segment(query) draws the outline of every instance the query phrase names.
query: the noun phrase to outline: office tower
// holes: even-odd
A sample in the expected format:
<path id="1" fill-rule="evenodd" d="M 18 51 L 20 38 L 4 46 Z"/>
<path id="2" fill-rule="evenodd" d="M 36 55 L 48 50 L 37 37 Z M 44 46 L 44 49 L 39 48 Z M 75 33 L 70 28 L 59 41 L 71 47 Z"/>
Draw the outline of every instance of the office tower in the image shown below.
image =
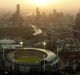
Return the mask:
<path id="1" fill-rule="evenodd" d="M 17 16 L 20 16 L 20 4 L 17 4 L 17 8 L 16 12 Z"/>
<path id="2" fill-rule="evenodd" d="M 40 17 L 41 17 L 39 8 L 36 8 L 36 19 L 35 20 L 37 25 L 41 24 L 40 23 Z"/>
<path id="3" fill-rule="evenodd" d="M 12 25 L 17 26 L 23 26 L 23 18 L 21 14 L 20 13 L 20 4 L 17 4 L 16 11 L 17 12 L 13 13 L 11 19 L 10 17 L 12 24 Z"/>

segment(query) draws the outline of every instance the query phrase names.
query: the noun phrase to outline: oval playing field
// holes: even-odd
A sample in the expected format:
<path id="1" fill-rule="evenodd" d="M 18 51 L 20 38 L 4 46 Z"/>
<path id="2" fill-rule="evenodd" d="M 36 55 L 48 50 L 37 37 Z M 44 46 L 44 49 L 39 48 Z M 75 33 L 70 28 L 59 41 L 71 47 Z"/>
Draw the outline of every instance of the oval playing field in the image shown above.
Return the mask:
<path id="1" fill-rule="evenodd" d="M 49 62 L 55 59 L 56 57 L 55 53 L 54 53 L 51 51 L 37 48 L 22 48 L 24 49 L 19 49 L 15 51 L 8 53 L 7 57 L 8 61 L 12 62 L 13 63 L 23 65 L 21 64 L 27 65 L 27 64 L 31 65 L 34 64 L 32 65 L 37 64 L 41 64 L 39 63 L 45 59 L 48 63 Z"/>

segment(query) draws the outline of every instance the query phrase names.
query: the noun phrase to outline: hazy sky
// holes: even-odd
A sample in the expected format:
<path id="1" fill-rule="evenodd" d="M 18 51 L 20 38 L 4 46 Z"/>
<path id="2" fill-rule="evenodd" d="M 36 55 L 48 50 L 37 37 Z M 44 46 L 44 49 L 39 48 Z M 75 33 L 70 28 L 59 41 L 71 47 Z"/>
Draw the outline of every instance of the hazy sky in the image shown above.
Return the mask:
<path id="1" fill-rule="evenodd" d="M 54 8 L 58 10 L 59 11 L 70 12 L 75 13 L 73 12 L 78 12 L 80 8 L 80 0 L 50 0 L 48 1 L 52 1 L 52 2 L 48 4 L 48 3 L 45 5 L 41 7 L 40 5 L 40 9 L 44 10 L 45 12 L 45 10 L 50 11 Z M 13 9 L 14 11 L 16 7 L 17 2 L 18 3 L 20 3 L 22 8 L 23 9 L 27 11 L 27 10 L 31 10 L 30 11 L 34 9 L 35 9 L 36 5 L 36 4 L 35 0 L 0 0 L 0 9 L 3 10 L 8 10 L 6 11 L 10 10 L 9 11 Z M 37 0 L 39 1 L 41 0 Z M 46 1 L 47 0 L 45 0 L 45 1 Z"/>

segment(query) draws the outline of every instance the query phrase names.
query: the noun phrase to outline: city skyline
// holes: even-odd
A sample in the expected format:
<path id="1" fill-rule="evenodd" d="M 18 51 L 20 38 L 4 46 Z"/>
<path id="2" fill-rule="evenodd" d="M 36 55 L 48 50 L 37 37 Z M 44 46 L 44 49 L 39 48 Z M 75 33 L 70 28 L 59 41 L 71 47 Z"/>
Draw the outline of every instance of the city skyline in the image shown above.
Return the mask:
<path id="1" fill-rule="evenodd" d="M 80 5 L 79 2 L 80 4 L 80 0 L 48 0 L 50 1 L 47 0 L 47 3 L 46 0 L 43 1 L 41 6 L 40 0 L 4 0 L 6 1 L 0 0 L 0 10 L 2 13 L 2 10 L 7 11 L 15 11 L 16 5 L 18 2 L 21 6 L 22 11 L 35 11 L 35 8 L 38 7 L 42 10 L 41 11 L 51 12 L 54 8 L 55 9 L 59 11 L 65 12 L 66 13 L 70 13 L 74 14 L 78 12 L 80 8 L 79 9 Z M 34 1 L 34 2 L 33 3 L 33 1 Z M 40 3 L 40 4 L 39 5 L 39 3 Z"/>

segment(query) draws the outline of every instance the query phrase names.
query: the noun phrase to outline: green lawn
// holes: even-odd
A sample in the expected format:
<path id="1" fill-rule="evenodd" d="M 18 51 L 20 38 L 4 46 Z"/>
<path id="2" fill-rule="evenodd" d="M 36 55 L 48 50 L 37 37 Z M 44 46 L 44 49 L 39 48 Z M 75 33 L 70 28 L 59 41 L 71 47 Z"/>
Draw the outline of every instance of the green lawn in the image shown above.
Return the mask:
<path id="1" fill-rule="evenodd" d="M 31 57 L 20 58 L 16 59 L 17 62 L 21 62 L 32 63 L 36 63 L 36 62 L 41 60 L 43 58 L 35 56 L 29 56 Z"/>

